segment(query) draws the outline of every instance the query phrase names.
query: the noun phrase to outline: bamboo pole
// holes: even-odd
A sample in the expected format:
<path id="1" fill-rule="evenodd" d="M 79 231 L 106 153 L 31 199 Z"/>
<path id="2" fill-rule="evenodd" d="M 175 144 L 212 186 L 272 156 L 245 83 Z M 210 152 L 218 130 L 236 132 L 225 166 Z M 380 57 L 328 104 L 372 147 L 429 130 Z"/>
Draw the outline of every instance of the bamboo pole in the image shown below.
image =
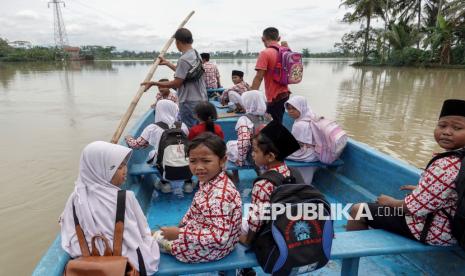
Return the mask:
<path id="1" fill-rule="evenodd" d="M 114 134 L 110 142 L 116 144 L 120 138 L 124 130 L 138 103 L 144 92 L 145 86 L 141 85 L 120 122 L 117 129 Z M 158 57 L 162 57 L 164 56 L 174 40 L 174 34 L 166 43 L 162 49 L 159 55 L 154 61 L 150 69 L 143 82 L 147 82 L 151 80 L 155 72 L 158 67 L 160 60 Z M 176 30 L 183 28 L 188 21 L 194 13 L 192 10 L 189 14 L 182 22 Z"/>

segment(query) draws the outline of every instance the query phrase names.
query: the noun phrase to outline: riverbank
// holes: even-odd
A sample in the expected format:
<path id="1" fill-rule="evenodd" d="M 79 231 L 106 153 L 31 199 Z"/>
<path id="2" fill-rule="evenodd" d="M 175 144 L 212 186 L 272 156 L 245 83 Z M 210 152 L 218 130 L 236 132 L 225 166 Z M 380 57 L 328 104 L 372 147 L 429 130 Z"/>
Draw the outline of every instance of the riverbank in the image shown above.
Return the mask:
<path id="1" fill-rule="evenodd" d="M 465 65 L 455 64 L 448 64 L 450 65 L 442 64 L 438 64 L 430 63 L 420 64 L 398 65 L 376 63 L 366 62 L 356 62 L 352 64 L 351 65 L 351 66 L 356 67 L 370 67 L 391 68 L 414 68 L 423 69 L 421 68 L 428 69 L 465 69 Z"/>

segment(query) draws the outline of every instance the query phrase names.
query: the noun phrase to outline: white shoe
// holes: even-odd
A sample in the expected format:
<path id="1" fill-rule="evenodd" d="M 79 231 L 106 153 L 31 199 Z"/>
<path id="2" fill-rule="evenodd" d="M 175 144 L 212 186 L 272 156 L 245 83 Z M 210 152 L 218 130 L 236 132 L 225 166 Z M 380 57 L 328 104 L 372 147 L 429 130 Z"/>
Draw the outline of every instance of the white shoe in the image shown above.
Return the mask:
<path id="1" fill-rule="evenodd" d="M 153 184 L 154 188 L 158 190 L 162 189 L 161 188 L 161 183 L 160 179 L 157 179 Z"/>
<path id="2" fill-rule="evenodd" d="M 168 182 L 161 182 L 160 185 L 160 189 L 162 193 L 171 193 L 172 189 L 171 191 L 171 184 Z"/>
<path id="3" fill-rule="evenodd" d="M 185 193 L 192 193 L 194 188 L 192 182 L 185 182 L 183 186 L 183 189 Z"/>

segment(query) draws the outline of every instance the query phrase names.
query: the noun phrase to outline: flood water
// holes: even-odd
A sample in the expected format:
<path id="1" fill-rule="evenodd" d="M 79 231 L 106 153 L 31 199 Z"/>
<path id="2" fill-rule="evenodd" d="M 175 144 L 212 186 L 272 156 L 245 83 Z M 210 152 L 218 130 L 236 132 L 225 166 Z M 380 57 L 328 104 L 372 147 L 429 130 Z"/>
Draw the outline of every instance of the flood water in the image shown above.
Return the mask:
<path id="1" fill-rule="evenodd" d="M 64 66 L 60 64 L 0 64 L 0 184 L 3 191 L 0 195 L 0 275 L 29 275 L 38 261 L 58 232 L 58 218 L 72 189 L 77 175 L 80 152 L 85 145 L 94 140 L 109 141 L 121 118 L 149 68 L 151 62 L 131 61 L 97 61 L 90 63 L 75 63 Z M 363 142 L 381 151 L 422 168 L 433 151 L 439 150 L 434 141 L 432 134 L 442 102 L 446 98 L 465 98 L 465 70 L 394 68 L 355 68 L 350 66 L 351 60 L 331 59 L 305 59 L 304 81 L 291 87 L 293 93 L 305 96 L 316 113 L 336 119 L 353 139 Z M 243 70 L 246 74 L 245 80 L 251 83 L 254 72 L 254 60 L 218 60 L 223 86 L 231 86 L 230 74 L 233 69 Z M 149 108 L 155 97 L 155 89 L 153 88 L 142 97 L 127 129 Z M 174 76 L 167 68 L 159 68 L 154 79 Z"/>

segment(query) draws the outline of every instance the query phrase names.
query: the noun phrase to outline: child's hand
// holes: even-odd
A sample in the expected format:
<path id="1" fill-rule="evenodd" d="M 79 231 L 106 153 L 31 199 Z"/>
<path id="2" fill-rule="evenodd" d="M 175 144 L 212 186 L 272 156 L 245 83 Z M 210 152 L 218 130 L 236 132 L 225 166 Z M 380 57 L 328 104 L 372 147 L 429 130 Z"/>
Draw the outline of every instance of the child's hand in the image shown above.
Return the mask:
<path id="1" fill-rule="evenodd" d="M 393 201 L 395 201 L 395 199 L 393 197 L 381 194 L 377 199 L 377 201 L 376 201 L 379 205 L 386 206 L 391 206 Z"/>
<path id="2" fill-rule="evenodd" d="M 163 234 L 164 238 L 170 241 L 175 240 L 178 238 L 179 234 L 179 228 L 177 227 L 162 227 L 160 228 Z"/>
<path id="3" fill-rule="evenodd" d="M 401 192 L 403 190 L 411 191 L 415 190 L 417 186 L 413 185 L 404 185 L 400 187 Z"/>
<path id="4" fill-rule="evenodd" d="M 241 236 L 240 234 L 239 241 L 240 243 L 247 246 L 248 245 L 247 238 L 247 234 L 242 234 Z"/>

